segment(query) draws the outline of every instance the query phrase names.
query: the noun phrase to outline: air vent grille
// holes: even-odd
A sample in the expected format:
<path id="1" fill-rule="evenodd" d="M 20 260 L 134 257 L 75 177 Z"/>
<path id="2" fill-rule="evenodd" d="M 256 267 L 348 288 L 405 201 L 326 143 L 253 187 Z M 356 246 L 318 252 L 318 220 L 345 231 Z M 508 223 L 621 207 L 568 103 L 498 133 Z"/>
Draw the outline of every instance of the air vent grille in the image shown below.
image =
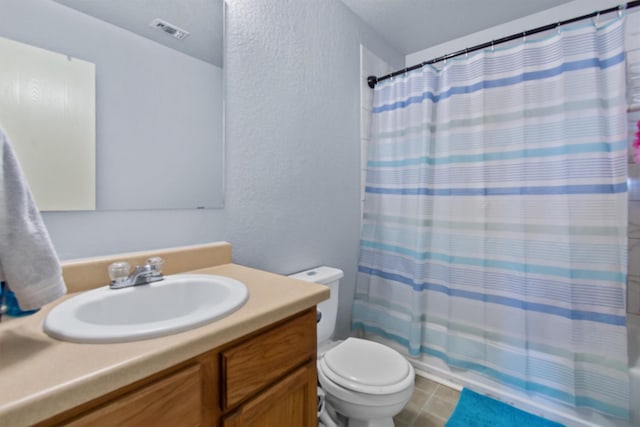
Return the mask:
<path id="1" fill-rule="evenodd" d="M 173 37 L 177 39 L 182 40 L 189 36 L 189 32 L 180 28 L 161 19 L 157 18 L 150 23 L 150 26 L 154 28 L 164 32 Z"/>

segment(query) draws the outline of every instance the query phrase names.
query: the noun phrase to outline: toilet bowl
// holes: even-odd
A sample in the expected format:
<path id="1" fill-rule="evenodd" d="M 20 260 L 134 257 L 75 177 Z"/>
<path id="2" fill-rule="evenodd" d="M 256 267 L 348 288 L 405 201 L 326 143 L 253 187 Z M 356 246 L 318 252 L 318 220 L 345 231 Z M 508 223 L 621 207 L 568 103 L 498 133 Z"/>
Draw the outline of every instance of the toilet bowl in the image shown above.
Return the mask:
<path id="1" fill-rule="evenodd" d="M 321 386 L 325 392 L 328 403 L 339 413 L 347 417 L 349 427 L 393 427 L 392 417 L 401 411 L 413 395 L 415 374 L 413 368 L 402 355 L 386 346 L 370 341 L 354 338 L 349 338 L 324 354 L 318 361 L 318 378 Z"/>
<path id="2" fill-rule="evenodd" d="M 346 418 L 349 427 L 394 427 L 393 416 L 399 413 L 408 402 L 413 394 L 415 373 L 413 367 L 401 354 L 386 346 L 372 341 L 355 338 L 349 338 L 337 343 L 331 341 L 337 315 L 337 300 L 339 279 L 343 276 L 342 271 L 328 267 L 320 267 L 289 276 L 299 279 L 328 285 L 331 291 L 331 298 L 318 305 L 319 316 L 318 327 L 318 381 L 325 393 L 326 403 L 329 408 Z"/>

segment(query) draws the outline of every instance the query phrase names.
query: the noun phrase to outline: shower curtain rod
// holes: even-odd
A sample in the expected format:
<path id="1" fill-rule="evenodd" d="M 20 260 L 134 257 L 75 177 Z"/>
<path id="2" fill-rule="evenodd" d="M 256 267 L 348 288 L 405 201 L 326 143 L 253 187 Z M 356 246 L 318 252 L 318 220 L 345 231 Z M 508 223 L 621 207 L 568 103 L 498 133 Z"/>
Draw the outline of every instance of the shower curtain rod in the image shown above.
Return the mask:
<path id="1" fill-rule="evenodd" d="M 599 11 L 551 24 L 546 25 L 498 39 L 438 57 L 404 69 L 396 71 L 381 77 L 371 76 L 367 78 L 368 85 L 372 90 L 378 82 L 421 68 L 426 65 L 437 63 L 449 59 L 483 49 L 530 35 L 550 30 L 568 24 L 591 18 L 596 18 L 602 15 L 616 11 L 621 12 L 628 9 L 640 6 L 640 0 L 636 0 L 614 7 Z"/>

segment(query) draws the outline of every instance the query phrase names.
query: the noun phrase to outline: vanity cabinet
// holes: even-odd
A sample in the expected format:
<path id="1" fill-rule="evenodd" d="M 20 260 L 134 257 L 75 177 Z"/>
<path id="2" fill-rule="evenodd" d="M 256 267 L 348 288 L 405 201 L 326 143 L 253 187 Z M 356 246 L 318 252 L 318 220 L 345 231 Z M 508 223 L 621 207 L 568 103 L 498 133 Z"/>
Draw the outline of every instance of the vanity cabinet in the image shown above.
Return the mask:
<path id="1" fill-rule="evenodd" d="M 163 426 L 182 427 L 209 426 L 232 427 L 317 427 L 316 312 L 314 307 L 299 314 L 238 339 L 173 367 L 44 421 L 39 426 L 67 425 L 72 426 Z"/>

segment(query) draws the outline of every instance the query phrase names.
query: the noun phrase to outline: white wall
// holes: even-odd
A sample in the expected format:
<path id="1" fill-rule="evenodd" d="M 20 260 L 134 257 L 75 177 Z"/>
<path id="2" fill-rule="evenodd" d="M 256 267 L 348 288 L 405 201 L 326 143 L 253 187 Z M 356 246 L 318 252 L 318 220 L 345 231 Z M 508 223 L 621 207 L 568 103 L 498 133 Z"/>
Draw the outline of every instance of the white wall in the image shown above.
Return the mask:
<path id="1" fill-rule="evenodd" d="M 361 43 L 396 65 L 402 65 L 403 58 L 388 47 L 339 0 L 234 0 L 228 3 L 226 72 L 227 76 L 227 146 L 228 194 L 226 207 L 228 240 L 234 245 L 234 258 L 236 262 L 286 274 L 323 264 L 343 269 L 346 277 L 341 281 L 338 333 L 344 336 L 350 329 L 351 307 L 354 290 L 360 228 L 360 127 L 360 78 L 359 49 Z"/>

